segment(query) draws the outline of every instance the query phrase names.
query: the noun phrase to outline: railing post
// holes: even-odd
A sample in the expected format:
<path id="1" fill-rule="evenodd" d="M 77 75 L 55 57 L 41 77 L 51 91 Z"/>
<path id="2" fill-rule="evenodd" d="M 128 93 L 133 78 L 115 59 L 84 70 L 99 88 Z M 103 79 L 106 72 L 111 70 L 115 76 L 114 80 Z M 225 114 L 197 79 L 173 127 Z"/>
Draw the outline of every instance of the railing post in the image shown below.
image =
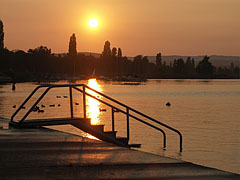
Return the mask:
<path id="1" fill-rule="evenodd" d="M 86 117 L 86 91 L 85 93 L 86 89 L 84 85 L 83 87 L 83 108 L 84 120 Z"/>
<path id="2" fill-rule="evenodd" d="M 70 103 L 70 107 L 71 119 L 73 119 L 73 107 L 72 94 L 72 87 L 69 87 Z"/>
<path id="3" fill-rule="evenodd" d="M 114 108 L 112 106 L 112 129 L 113 133 L 115 130 L 114 117 Z"/>
<path id="4" fill-rule="evenodd" d="M 179 133 L 180 139 L 180 151 L 181 153 L 183 148 L 182 145 L 182 135 L 183 134 Z"/>
<path id="5" fill-rule="evenodd" d="M 127 135 L 128 141 L 130 137 L 129 128 L 129 108 L 126 109 L 127 117 Z"/>

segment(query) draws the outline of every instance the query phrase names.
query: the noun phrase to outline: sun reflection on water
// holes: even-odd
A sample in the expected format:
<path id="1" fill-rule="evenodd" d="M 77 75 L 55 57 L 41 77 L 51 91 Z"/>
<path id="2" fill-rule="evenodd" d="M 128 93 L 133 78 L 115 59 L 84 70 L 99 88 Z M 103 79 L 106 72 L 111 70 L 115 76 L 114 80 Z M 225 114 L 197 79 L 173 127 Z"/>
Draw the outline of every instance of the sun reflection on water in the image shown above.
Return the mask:
<path id="1" fill-rule="evenodd" d="M 100 120 L 99 119 L 100 112 L 99 110 L 100 106 L 100 102 L 90 97 L 88 97 L 86 98 L 87 102 L 87 117 L 91 118 L 91 124 L 99 124 Z M 96 79 L 89 79 L 88 82 L 88 86 L 100 92 L 102 91 L 102 90 L 99 84 L 98 84 Z M 90 90 L 88 90 L 86 91 L 92 95 L 96 96 L 98 95 Z"/>

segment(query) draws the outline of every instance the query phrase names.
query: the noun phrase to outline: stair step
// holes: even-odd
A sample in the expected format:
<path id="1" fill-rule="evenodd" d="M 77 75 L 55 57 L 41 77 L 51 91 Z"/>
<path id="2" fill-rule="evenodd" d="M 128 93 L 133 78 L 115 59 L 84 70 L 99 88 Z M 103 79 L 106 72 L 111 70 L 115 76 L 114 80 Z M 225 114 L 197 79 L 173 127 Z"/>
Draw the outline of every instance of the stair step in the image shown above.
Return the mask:
<path id="1" fill-rule="evenodd" d="M 44 126 L 61 125 L 71 124 L 74 123 L 81 122 L 85 124 L 90 124 L 91 120 L 90 118 L 51 118 L 47 119 L 34 119 L 26 120 L 22 122 L 10 122 L 9 124 L 14 127 L 25 128 L 30 128 Z"/>
<path id="2" fill-rule="evenodd" d="M 91 125 L 91 128 L 99 132 L 103 133 L 104 131 L 104 125 Z"/>
<path id="3" fill-rule="evenodd" d="M 81 122 L 83 122 L 89 125 L 91 125 L 91 118 L 86 118 L 84 119 L 85 118 L 81 119 Z"/>
<path id="4" fill-rule="evenodd" d="M 116 135 L 117 131 L 104 131 L 104 135 L 105 134 L 114 138 L 116 138 Z"/>
<path id="5" fill-rule="evenodd" d="M 141 148 L 141 144 L 128 144 L 129 147 L 140 148 Z"/>
<path id="6" fill-rule="evenodd" d="M 120 141 L 126 145 L 128 145 L 128 143 L 129 139 L 124 137 L 117 137 L 116 140 Z"/>

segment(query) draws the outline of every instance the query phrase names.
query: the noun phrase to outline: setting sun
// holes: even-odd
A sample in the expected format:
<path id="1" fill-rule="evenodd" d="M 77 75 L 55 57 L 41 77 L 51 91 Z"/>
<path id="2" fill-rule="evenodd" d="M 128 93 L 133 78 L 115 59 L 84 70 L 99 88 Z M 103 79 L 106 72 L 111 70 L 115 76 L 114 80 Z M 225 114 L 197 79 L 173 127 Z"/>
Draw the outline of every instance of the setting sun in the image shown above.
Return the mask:
<path id="1" fill-rule="evenodd" d="M 89 27 L 94 28 L 96 28 L 98 25 L 98 20 L 95 18 L 91 18 L 88 22 Z"/>

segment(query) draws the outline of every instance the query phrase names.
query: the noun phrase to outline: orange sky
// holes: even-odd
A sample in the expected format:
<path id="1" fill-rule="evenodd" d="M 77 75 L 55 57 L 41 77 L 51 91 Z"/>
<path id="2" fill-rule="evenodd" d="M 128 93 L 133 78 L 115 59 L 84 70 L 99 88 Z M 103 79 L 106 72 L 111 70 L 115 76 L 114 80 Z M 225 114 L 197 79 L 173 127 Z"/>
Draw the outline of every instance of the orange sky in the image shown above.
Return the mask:
<path id="1" fill-rule="evenodd" d="M 57 0 L 0 0 L 0 18 L 4 22 L 5 40 L 5 46 L 11 50 L 16 49 L 26 50 L 43 45 L 52 49 L 52 52 L 68 52 L 69 37 L 75 32 L 77 39 L 77 48 L 79 52 L 93 52 L 102 53 L 104 42 L 108 39 L 111 43 L 111 47 L 121 47 L 124 55 L 133 56 L 140 54 L 145 55 L 156 55 L 159 51 L 164 55 L 211 55 L 215 54 L 222 55 L 240 55 L 240 0 L 117 0 Z M 94 30 L 88 27 L 88 19 L 94 16 L 99 19 L 99 27 Z"/>

